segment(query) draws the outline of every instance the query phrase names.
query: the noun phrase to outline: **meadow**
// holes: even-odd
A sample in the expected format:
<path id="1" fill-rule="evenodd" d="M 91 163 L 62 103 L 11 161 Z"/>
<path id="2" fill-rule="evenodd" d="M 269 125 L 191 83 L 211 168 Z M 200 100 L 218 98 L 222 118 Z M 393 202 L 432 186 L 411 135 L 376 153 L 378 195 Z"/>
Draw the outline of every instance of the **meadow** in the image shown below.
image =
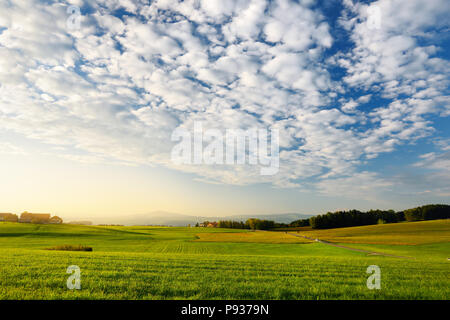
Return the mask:
<path id="1" fill-rule="evenodd" d="M 252 232 L 247 230 L 202 228 L 138 227 L 53 225 L 39 225 L 0 222 L 0 299 L 450 299 L 450 243 L 448 238 L 450 231 L 448 220 L 391 224 L 340 229 L 299 232 L 356 248 L 401 255 L 409 257 L 404 259 L 368 254 L 335 247 L 291 235 L 285 232 Z M 365 284 L 370 275 L 365 272 L 369 265 L 378 265 L 381 269 L 381 290 L 369 290 Z M 72 264 L 81 268 L 81 290 L 69 290 L 66 286 L 68 275 L 66 270 Z M 93 252 L 46 250 L 63 245 L 81 245 L 93 248 Z"/>
<path id="2" fill-rule="evenodd" d="M 341 228 L 332 229 L 299 231 L 299 234 L 305 235 L 309 237 L 315 237 L 332 242 L 345 243 L 391 244 L 394 245 L 418 245 L 450 242 L 450 220 L 429 220 L 431 221 L 411 222 L 406 222 L 378 225 L 373 225 L 357 227 Z"/>

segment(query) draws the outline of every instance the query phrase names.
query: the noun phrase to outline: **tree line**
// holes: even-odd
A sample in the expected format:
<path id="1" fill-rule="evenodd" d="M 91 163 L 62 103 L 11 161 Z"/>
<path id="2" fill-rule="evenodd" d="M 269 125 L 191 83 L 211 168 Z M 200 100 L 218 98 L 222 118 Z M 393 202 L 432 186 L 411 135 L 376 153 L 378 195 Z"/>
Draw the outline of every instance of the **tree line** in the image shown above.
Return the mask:
<path id="1" fill-rule="evenodd" d="M 194 226 L 199 227 L 214 227 L 219 228 L 240 229 L 263 230 L 267 230 L 275 228 L 287 226 L 287 224 L 281 224 L 271 220 L 258 219 L 254 218 L 250 218 L 244 222 L 243 221 L 225 220 L 221 220 L 217 222 L 204 221 L 203 223 L 198 223 Z"/>
<path id="2" fill-rule="evenodd" d="M 404 213 L 405 219 L 408 221 L 431 220 L 442 219 L 450 219 L 450 205 L 434 204 L 436 205 L 427 205 L 411 209 L 405 210 Z"/>
<path id="3" fill-rule="evenodd" d="M 220 228 L 230 228 L 241 229 L 262 230 L 267 230 L 275 228 L 280 227 L 281 224 L 274 222 L 276 221 L 262 219 L 250 218 L 244 222 L 240 221 L 224 220 L 219 221 L 217 226 Z"/>
<path id="4" fill-rule="evenodd" d="M 450 219 L 450 205 L 436 204 L 432 204 L 396 212 L 393 210 L 371 210 L 366 212 L 355 210 L 331 212 L 306 219 L 295 220 L 288 224 L 284 223 L 278 223 L 274 221 L 252 218 L 245 221 L 222 220 L 216 223 L 205 222 L 199 226 L 209 226 L 221 228 L 241 229 L 262 230 L 268 230 L 277 228 L 310 227 L 314 229 L 324 229 L 346 227 L 369 225 L 388 223 L 395 223 L 405 221 L 413 222 L 411 221 L 446 219 Z"/>
<path id="5" fill-rule="evenodd" d="M 371 210 L 366 212 L 362 212 L 357 210 L 330 212 L 326 214 L 313 217 L 309 219 L 310 224 L 313 229 L 323 229 L 368 225 L 383 223 L 394 223 L 404 221 L 416 221 L 425 220 L 446 219 L 450 218 L 450 205 L 427 205 L 419 207 L 397 212 L 393 210 Z"/>

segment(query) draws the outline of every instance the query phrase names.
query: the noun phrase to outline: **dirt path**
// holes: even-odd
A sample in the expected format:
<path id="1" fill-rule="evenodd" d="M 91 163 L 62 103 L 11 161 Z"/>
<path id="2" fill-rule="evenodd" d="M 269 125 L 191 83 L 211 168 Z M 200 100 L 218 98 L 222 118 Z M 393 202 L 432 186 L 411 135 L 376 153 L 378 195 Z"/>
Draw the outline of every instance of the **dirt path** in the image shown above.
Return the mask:
<path id="1" fill-rule="evenodd" d="M 381 253 L 367 250 L 354 248 L 337 244 L 323 240 L 312 238 L 298 234 L 291 233 L 287 233 L 287 234 L 298 237 L 304 238 L 309 240 L 318 242 L 332 246 L 358 252 L 366 253 L 369 255 L 375 255 L 391 257 L 397 258 L 408 259 L 415 259 L 411 257 L 393 255 L 391 254 Z"/>

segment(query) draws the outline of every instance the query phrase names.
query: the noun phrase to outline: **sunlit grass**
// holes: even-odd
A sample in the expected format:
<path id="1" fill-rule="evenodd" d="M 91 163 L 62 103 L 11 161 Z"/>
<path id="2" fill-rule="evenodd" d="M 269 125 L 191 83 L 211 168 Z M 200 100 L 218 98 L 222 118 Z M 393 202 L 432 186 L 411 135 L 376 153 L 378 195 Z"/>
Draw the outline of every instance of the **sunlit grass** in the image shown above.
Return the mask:
<path id="1" fill-rule="evenodd" d="M 409 246 L 377 245 L 378 250 L 394 250 L 398 247 L 405 251 L 404 255 L 412 256 L 416 259 L 397 259 L 390 257 L 373 256 L 319 243 L 272 243 L 288 237 L 285 233 L 259 232 L 204 228 L 112 227 L 53 225 L 34 225 L 7 223 L 0 223 L 0 299 L 450 299 L 450 263 L 442 258 L 449 248 L 448 243 Z M 367 267 L 374 264 L 380 266 L 382 273 L 382 290 L 370 290 L 366 287 Z M 67 290 L 66 282 L 69 275 L 65 272 L 70 265 L 78 265 L 81 270 L 81 290 Z M 45 249 L 62 243 L 77 243 L 95 248 L 93 252 L 59 251 Z M 260 237 L 260 243 L 250 242 L 228 242 L 223 240 L 250 239 L 245 237 Z M 197 241 L 195 236 L 215 238 L 221 242 Z M 436 236 L 446 236 L 445 228 L 440 232 L 436 231 Z M 370 247 L 375 245 L 357 244 Z"/>
<path id="2" fill-rule="evenodd" d="M 415 245 L 424 244 L 443 243 L 450 242 L 450 220 L 435 220 L 433 221 L 409 222 L 385 224 L 346 228 L 342 228 L 319 230 L 299 231 L 299 234 L 313 238 L 317 238 L 333 242 L 346 243 L 380 244 L 401 245 Z"/>
<path id="3" fill-rule="evenodd" d="M 262 243 L 309 243 L 312 241 L 302 238 L 293 236 L 284 232 L 276 232 L 258 231 L 253 232 L 239 233 L 204 233 L 198 234 L 198 239 L 195 241 L 210 242 L 234 242 L 239 243 L 239 242 Z"/>

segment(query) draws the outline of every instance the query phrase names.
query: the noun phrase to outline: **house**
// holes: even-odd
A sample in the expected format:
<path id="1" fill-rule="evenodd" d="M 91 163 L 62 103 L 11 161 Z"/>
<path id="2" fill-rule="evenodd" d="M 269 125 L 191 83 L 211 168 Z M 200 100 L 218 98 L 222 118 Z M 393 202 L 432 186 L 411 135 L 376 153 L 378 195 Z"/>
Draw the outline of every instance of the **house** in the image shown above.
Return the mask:
<path id="1" fill-rule="evenodd" d="M 199 226 L 197 227 L 207 227 L 214 228 L 218 226 L 218 223 L 216 222 L 212 222 L 206 221 L 197 225 Z"/>
<path id="2" fill-rule="evenodd" d="M 18 216 L 14 214 L 10 213 L 0 213 L 0 221 L 15 222 L 19 221 L 18 220 Z"/>
<path id="3" fill-rule="evenodd" d="M 20 219 L 16 214 L 8 213 L 0 213 L 0 222 L 4 221 L 11 222 L 31 223 L 40 224 L 62 224 L 63 222 L 62 218 L 55 216 L 51 217 L 51 214 L 43 213 L 30 213 L 26 211 L 20 215 Z"/>
<path id="4" fill-rule="evenodd" d="M 23 212 L 20 217 L 19 222 L 26 223 L 49 223 L 50 221 L 51 214 L 41 213 L 33 213 Z"/>

